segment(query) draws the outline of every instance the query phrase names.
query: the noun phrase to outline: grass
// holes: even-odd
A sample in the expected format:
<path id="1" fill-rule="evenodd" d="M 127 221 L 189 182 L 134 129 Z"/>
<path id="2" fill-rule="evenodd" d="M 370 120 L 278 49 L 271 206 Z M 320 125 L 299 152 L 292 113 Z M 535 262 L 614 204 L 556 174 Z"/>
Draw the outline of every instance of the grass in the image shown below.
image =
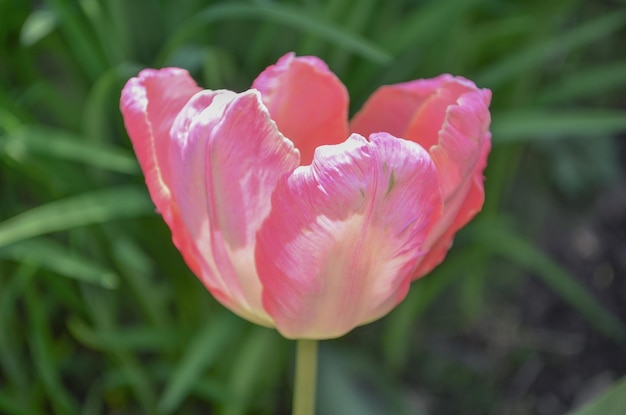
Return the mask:
<path id="1" fill-rule="evenodd" d="M 288 51 L 322 56 L 348 87 L 354 112 L 377 86 L 449 72 L 468 77 L 493 90 L 493 149 L 487 174 L 487 204 L 477 223 L 462 232 L 446 262 L 428 277 L 415 283 L 407 300 L 384 320 L 322 347 L 320 400 L 325 414 L 446 413 L 446 396 L 453 396 L 468 413 L 490 413 L 504 391 L 502 374 L 471 371 L 452 356 L 433 358 L 421 375 L 419 361 L 429 356 L 419 341 L 438 331 L 427 324 L 447 300 L 458 313 L 444 324 L 447 332 L 457 336 L 485 320 L 494 309 L 490 300 L 516 292 L 533 275 L 608 341 L 623 345 L 626 330 L 619 316 L 534 243 L 541 235 L 541 219 L 520 213 L 528 195 L 555 208 L 554 198 L 540 196 L 556 189 L 557 195 L 569 182 L 590 183 L 585 177 L 600 177 L 604 185 L 618 179 L 619 160 L 603 157 L 601 151 L 584 152 L 579 160 L 567 155 L 576 143 L 601 147 L 600 140 L 614 140 L 626 132 L 624 37 L 626 13 L 623 2 L 567 0 L 514 2 L 502 0 L 407 1 L 307 0 L 295 1 L 45 0 L 37 3 L 0 1 L 0 214 L 0 412 L 8 414 L 65 414 L 139 413 L 148 414 L 283 414 L 289 411 L 293 345 L 272 331 L 255 327 L 223 310 L 186 268 L 148 197 L 118 110 L 119 93 L 126 80 L 144 67 L 185 66 L 204 87 L 244 90 L 261 70 Z M 529 183 L 523 179 L 539 170 L 573 163 L 576 175 Z M 541 352 L 530 348 L 521 359 L 513 348 L 505 359 L 509 364 Z M 499 281 L 503 272 L 515 281 L 505 288 Z M 529 414 L 537 409 L 530 398 L 510 411 L 530 405 Z M 472 385 L 490 385 L 471 393 Z"/>

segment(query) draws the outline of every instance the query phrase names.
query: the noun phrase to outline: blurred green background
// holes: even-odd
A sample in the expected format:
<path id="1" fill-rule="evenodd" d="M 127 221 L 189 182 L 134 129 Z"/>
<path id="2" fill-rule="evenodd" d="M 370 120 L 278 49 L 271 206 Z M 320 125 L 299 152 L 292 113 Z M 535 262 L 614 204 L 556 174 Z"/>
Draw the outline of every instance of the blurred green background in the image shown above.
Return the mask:
<path id="1" fill-rule="evenodd" d="M 538 0 L 387 0 L 211 1 L 187 0 L 0 0 L 0 414 L 288 414 L 291 400 L 294 344 L 269 331 L 238 319 L 216 303 L 184 265 L 150 200 L 118 111 L 119 93 L 126 80 L 144 67 L 182 66 L 205 88 L 245 90 L 260 71 L 288 51 L 321 56 L 349 88 L 353 113 L 378 85 L 449 73 L 466 76 L 493 91 L 493 150 L 486 175 L 487 202 L 481 215 L 459 234 L 446 261 L 430 275 L 414 283 L 408 299 L 384 319 L 321 346 L 318 414 L 328 415 L 438 414 L 565 414 L 607 391 L 607 395 L 576 414 L 625 414 L 626 383 L 618 380 L 626 373 L 626 61 L 626 1 Z"/>

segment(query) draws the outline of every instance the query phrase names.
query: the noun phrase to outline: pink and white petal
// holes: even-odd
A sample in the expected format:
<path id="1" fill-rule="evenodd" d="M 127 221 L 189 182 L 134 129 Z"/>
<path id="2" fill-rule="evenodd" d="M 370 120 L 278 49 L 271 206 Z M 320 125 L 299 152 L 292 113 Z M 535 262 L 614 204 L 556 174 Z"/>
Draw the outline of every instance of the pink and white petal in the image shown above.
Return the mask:
<path id="1" fill-rule="evenodd" d="M 430 152 L 440 174 L 444 197 L 446 204 L 452 203 L 451 199 L 459 196 L 464 198 L 475 171 L 480 162 L 485 146 L 490 145 L 490 136 L 488 132 L 490 121 L 489 104 L 491 97 L 491 91 L 484 89 L 466 93 L 459 97 L 455 105 L 449 106 L 440 130 L 438 144 L 430 148 Z"/>
<path id="2" fill-rule="evenodd" d="M 134 149 L 141 167 L 144 173 L 150 194 L 159 211 L 167 223 L 171 222 L 169 163 L 168 151 L 170 142 L 169 132 L 175 118 L 186 103 L 193 95 L 201 90 L 185 70 L 177 68 L 167 68 L 159 70 L 149 69 L 142 70 L 138 76 L 129 80 L 123 89 L 120 102 L 120 108 L 123 115 L 125 126 L 133 144 Z"/>
<path id="3" fill-rule="evenodd" d="M 342 144 L 321 147 L 316 151 L 312 165 L 299 167 L 293 174 L 281 180 L 272 198 L 272 209 L 257 238 L 256 264 L 263 287 L 263 304 L 280 332 L 287 338 L 331 338 L 340 336 L 357 326 L 378 319 L 387 313 L 404 298 L 408 290 L 415 261 L 424 254 L 422 245 L 432 225 L 441 215 L 442 204 L 436 171 L 427 151 L 414 143 L 384 134 L 371 135 L 371 142 L 355 134 Z"/>
<path id="4" fill-rule="evenodd" d="M 363 107 L 353 118 L 350 123 L 350 130 L 366 137 L 373 133 L 380 132 L 386 132 L 398 137 L 408 138 L 405 134 L 415 114 L 424 103 L 431 98 L 444 83 L 454 79 L 451 75 L 445 74 L 431 79 L 423 79 L 391 85 L 382 86 L 375 91 L 366 102 Z M 414 138 L 410 139 L 417 142 Z"/>
<path id="5" fill-rule="evenodd" d="M 181 112 L 172 129 L 173 142 L 170 151 L 173 195 L 185 228 L 191 236 L 196 252 L 201 254 L 201 271 L 198 275 L 208 288 L 223 304 L 242 317 L 262 325 L 273 326 L 272 320 L 265 312 L 261 303 L 261 288 L 254 262 L 254 249 L 257 230 L 270 211 L 271 195 L 279 178 L 292 172 L 298 164 L 298 154 L 290 141 L 280 134 L 261 101 L 259 93 L 251 90 L 240 94 L 228 91 L 204 91 L 193 98 Z"/>
<path id="6" fill-rule="evenodd" d="M 470 188 L 467 194 L 456 209 L 456 215 L 446 229 L 445 226 L 446 221 L 442 218 L 440 225 L 436 225 L 431 231 L 434 242 L 429 242 L 431 245 L 427 254 L 420 260 L 416 269 L 413 273 L 413 278 L 416 279 L 427 274 L 442 262 L 453 243 L 454 235 L 472 219 L 481 210 L 484 203 L 485 196 L 484 191 L 484 179 L 483 172 L 487 163 L 487 159 L 491 146 L 490 137 L 485 137 L 485 144 L 482 149 L 481 157 L 471 181 Z M 453 206 L 443 210 L 449 215 L 455 211 L 455 207 Z M 445 228 L 442 232 L 438 227 Z M 434 236 L 440 234 L 436 240 Z"/>
<path id="7" fill-rule="evenodd" d="M 312 160 L 315 148 L 321 145 L 339 143 L 345 140 L 348 135 L 348 93 L 341 81 L 331 72 L 323 61 L 315 57 L 296 57 L 292 52 L 281 57 L 276 64 L 269 67 L 256 78 L 252 87 L 260 91 L 263 101 L 282 134 L 291 140 L 300 151 L 302 164 L 309 164 Z"/>
<path id="8" fill-rule="evenodd" d="M 440 132 L 443 127 L 446 120 L 448 108 L 457 104 L 457 100 L 465 94 L 477 91 L 475 84 L 468 80 L 458 77 L 453 77 L 445 80 L 440 85 L 413 115 L 402 137 L 418 143 L 427 149 L 439 144 L 440 136 Z"/>
<path id="9" fill-rule="evenodd" d="M 442 261 L 452 244 L 455 233 L 466 224 L 481 210 L 484 200 L 483 173 L 491 146 L 491 136 L 489 132 L 490 116 L 488 108 L 490 97 L 490 90 L 477 90 L 462 95 L 457 101 L 457 105 L 450 106 L 446 112 L 446 117 L 439 135 L 439 144 L 430 148 L 430 154 L 438 170 L 444 201 L 444 210 L 442 218 L 433 228 L 427 239 L 426 244 L 430 252 L 419 264 L 414 274 L 415 279 L 429 272 Z"/>
<path id="10" fill-rule="evenodd" d="M 199 272 L 198 257 L 192 252 L 189 236 L 180 226 L 181 220 L 178 213 L 178 209 L 171 201 L 171 183 L 169 162 L 170 130 L 175 118 L 188 100 L 200 89 L 185 70 L 177 68 L 166 68 L 161 70 L 147 69 L 140 72 L 138 76 L 129 80 L 122 91 L 120 106 L 126 128 L 131 140 L 139 162 L 144 174 L 151 197 L 161 215 L 172 231 L 173 242 L 182 254 L 190 268 L 195 272 Z"/>

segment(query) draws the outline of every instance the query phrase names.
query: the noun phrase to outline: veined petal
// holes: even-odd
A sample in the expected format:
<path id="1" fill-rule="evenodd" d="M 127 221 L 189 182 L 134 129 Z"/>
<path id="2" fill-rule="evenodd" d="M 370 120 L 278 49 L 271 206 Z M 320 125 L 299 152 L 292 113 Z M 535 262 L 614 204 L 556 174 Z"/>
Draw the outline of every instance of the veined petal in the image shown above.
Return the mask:
<path id="1" fill-rule="evenodd" d="M 485 199 L 484 190 L 484 181 L 483 172 L 487 163 L 487 157 L 490 151 L 491 145 L 490 136 L 486 136 L 483 145 L 480 160 L 475 169 L 475 173 L 470 177 L 469 184 L 469 189 L 464 197 L 458 197 L 455 201 L 458 206 L 449 206 L 444 212 L 444 216 L 438 225 L 432 228 L 429 238 L 430 248 L 428 253 L 420 260 L 417 268 L 413 273 L 413 278 L 415 279 L 427 274 L 444 260 L 447 252 L 451 247 L 453 241 L 454 235 L 474 217 L 482 208 Z"/>
<path id="2" fill-rule="evenodd" d="M 415 279 L 429 272 L 444 259 L 446 253 L 452 244 L 455 233 L 469 222 L 481 209 L 484 202 L 484 180 L 483 173 L 491 146 L 491 136 L 489 132 L 490 116 L 488 109 L 491 93 L 487 90 L 477 90 L 461 95 L 456 104 L 449 107 L 446 112 L 446 117 L 439 135 L 439 144 L 430 148 L 430 153 L 438 170 L 444 202 L 444 212 L 442 218 L 433 228 L 427 239 L 426 244 L 430 249 L 429 253 L 419 264 L 414 274 Z"/>
<path id="3" fill-rule="evenodd" d="M 142 70 L 137 77 L 130 79 L 122 91 L 120 106 L 126 129 L 130 137 L 140 165 L 144 173 L 150 194 L 158 209 L 168 223 L 171 217 L 169 163 L 168 152 L 170 142 L 169 135 L 170 129 L 175 118 L 186 103 L 193 95 L 201 90 L 185 70 L 177 68 L 167 68 L 159 70 L 149 69 Z"/>
<path id="4" fill-rule="evenodd" d="M 405 297 L 411 280 L 411 272 L 417 259 L 423 254 L 422 245 L 432 225 L 440 217 L 442 204 L 436 170 L 427 152 L 417 144 L 383 133 L 371 135 L 371 143 L 355 133 L 343 144 L 319 147 L 311 165 L 299 167 L 293 174 L 282 179 L 272 197 L 272 209 L 257 237 L 256 264 L 263 287 L 263 304 L 280 332 L 287 338 L 331 338 L 340 336 L 357 326 L 382 317 Z"/>
<path id="5" fill-rule="evenodd" d="M 378 131 L 388 131 L 396 135 L 420 144 L 429 151 L 438 171 L 444 203 L 444 213 L 439 222 L 434 226 L 425 243 L 429 250 L 428 254 L 417 262 L 414 278 L 424 275 L 442 261 L 451 245 L 455 233 L 471 219 L 482 207 L 484 199 L 483 173 L 490 148 L 490 135 L 488 131 L 490 120 L 488 108 L 491 96 L 490 90 L 476 88 L 474 83 L 464 78 L 442 75 L 436 78 L 381 87 L 374 93 L 351 122 L 351 130 L 366 135 Z"/>
<path id="6" fill-rule="evenodd" d="M 316 147 L 323 144 L 335 144 L 344 141 L 348 135 L 347 117 L 348 111 L 348 94 L 343 84 L 328 68 L 323 61 L 315 57 L 296 57 L 292 52 L 281 58 L 276 64 L 269 67 L 256 78 L 252 87 L 260 91 L 263 101 L 282 134 L 291 140 L 300 151 L 302 164 L 310 164 Z"/>
<path id="7" fill-rule="evenodd" d="M 177 68 L 166 68 L 161 70 L 147 69 L 140 72 L 138 76 L 129 80 L 122 91 L 120 106 L 125 125 L 144 175 L 152 199 L 161 215 L 172 231 L 173 242 L 182 254 L 190 268 L 195 272 L 199 270 L 197 257 L 191 252 L 189 238 L 185 230 L 179 226 L 181 221 L 177 208 L 171 201 L 171 182 L 169 160 L 170 130 L 176 116 L 189 99 L 200 89 L 185 70 Z"/>
<path id="8" fill-rule="evenodd" d="M 378 132 L 387 132 L 395 136 L 418 142 L 428 149 L 417 137 L 407 137 L 406 133 L 417 111 L 430 99 L 436 94 L 437 90 L 444 83 L 454 79 L 451 75 L 445 74 L 432 79 L 425 79 L 390 85 L 386 85 L 379 88 L 371 95 L 360 111 L 355 114 L 350 123 L 350 131 L 366 136 Z"/>
<path id="9" fill-rule="evenodd" d="M 259 324 L 271 326 L 273 322 L 261 306 L 261 289 L 254 262 L 254 249 L 257 230 L 269 212 L 271 205 L 271 195 L 279 178 L 291 172 L 299 163 L 298 154 L 292 143 L 279 133 L 262 102 L 258 92 L 252 90 L 239 94 L 228 91 L 203 91 L 192 98 L 176 120 L 172 129 L 173 140 L 170 155 L 173 184 L 173 196 L 179 208 L 183 223 L 193 241 L 195 250 L 201 254 L 201 271 L 198 275 L 219 301 L 241 316 Z"/>

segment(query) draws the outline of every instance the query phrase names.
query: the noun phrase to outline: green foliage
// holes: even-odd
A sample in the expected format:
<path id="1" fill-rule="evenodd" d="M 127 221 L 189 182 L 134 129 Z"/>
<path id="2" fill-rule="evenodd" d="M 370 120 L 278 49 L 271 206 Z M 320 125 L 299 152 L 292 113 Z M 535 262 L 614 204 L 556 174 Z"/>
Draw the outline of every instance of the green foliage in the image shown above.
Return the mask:
<path id="1" fill-rule="evenodd" d="M 487 173 L 486 205 L 479 222 L 463 232 L 445 262 L 428 277 L 414 283 L 407 300 L 380 323 L 363 328 L 322 348 L 319 408 L 326 414 L 449 413 L 462 406 L 465 413 L 493 413 L 501 393 L 502 373 L 483 373 L 446 356 L 429 354 L 422 344 L 428 333 L 441 330 L 434 315 L 455 315 L 441 325 L 451 335 L 459 335 L 490 313 L 490 301 L 515 291 L 527 273 L 551 290 L 600 333 L 618 344 L 626 339 L 625 323 L 563 268 L 535 245 L 539 221 L 519 213 L 520 204 L 555 187 L 565 194 L 590 194 L 598 183 L 610 181 L 620 173 L 619 158 L 608 156 L 616 146 L 597 144 L 626 134 L 624 36 L 626 13 L 623 2 L 467 0 L 432 1 L 310 0 L 257 1 L 179 0 L 46 0 L 37 2 L 0 1 L 0 359 L 0 412 L 11 415 L 30 414 L 288 414 L 292 344 L 270 330 L 253 326 L 224 311 L 185 266 L 150 201 L 119 114 L 119 93 L 126 80 L 144 67 L 185 66 L 204 87 L 244 90 L 261 70 L 288 51 L 322 56 L 349 88 L 354 112 L 377 86 L 448 72 L 466 76 L 493 90 L 493 148 Z M 575 414 L 607 413 L 623 406 L 623 380 L 608 395 Z M 539 166 L 544 171 L 555 170 L 554 183 L 518 184 Z M 502 288 L 501 275 L 517 275 L 516 284 Z M 401 382 L 419 382 L 419 394 Z M 461 401 L 440 398 L 442 389 Z"/>

